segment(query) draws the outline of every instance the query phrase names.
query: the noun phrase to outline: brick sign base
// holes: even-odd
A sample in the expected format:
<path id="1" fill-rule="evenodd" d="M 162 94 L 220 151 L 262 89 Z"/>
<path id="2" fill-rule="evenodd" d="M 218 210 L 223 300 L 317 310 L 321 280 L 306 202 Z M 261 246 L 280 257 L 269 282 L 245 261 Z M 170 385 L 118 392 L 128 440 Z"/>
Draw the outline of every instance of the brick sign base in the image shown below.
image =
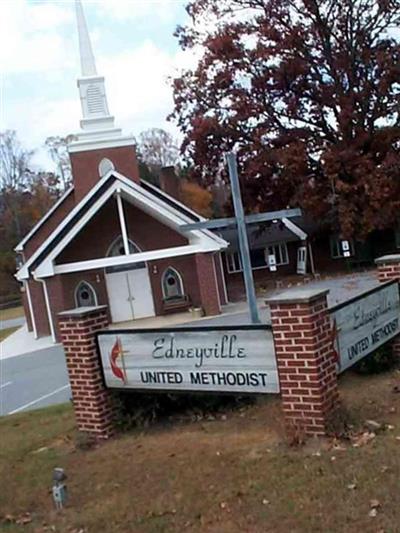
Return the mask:
<path id="1" fill-rule="evenodd" d="M 378 274 L 378 278 L 381 283 L 385 283 L 389 281 L 398 281 L 400 284 L 400 254 L 394 254 L 381 257 L 376 260 Z M 391 343 L 393 352 L 396 357 L 400 358 L 400 334 Z"/>
<path id="2" fill-rule="evenodd" d="M 326 298 L 328 291 L 296 289 L 281 294 L 268 300 L 270 306 L 283 407 L 286 422 L 290 429 L 316 436 L 325 434 L 333 414 L 338 406 L 338 393 L 336 363 L 333 347 L 329 313 Z"/>
<path id="3" fill-rule="evenodd" d="M 327 302 L 327 291 L 303 289 L 291 290 L 269 299 L 283 410 L 288 427 L 310 435 L 324 435 L 339 406 L 336 359 L 332 330 Z M 92 434 L 100 439 L 106 439 L 113 435 L 113 423 L 116 414 L 111 392 L 105 388 L 95 338 L 98 331 L 108 327 L 107 306 L 96 307 L 76 309 L 59 314 L 59 326 L 65 351 L 78 429 Z M 400 280 L 400 255 L 382 257 L 377 261 L 379 281 Z M 400 335 L 392 343 L 394 353 L 400 357 Z M 207 266 L 202 264 L 199 268 Z"/>
<path id="4" fill-rule="evenodd" d="M 59 314 L 59 325 L 66 356 L 66 360 L 69 376 L 76 419 L 79 431 L 90 433 L 100 439 L 106 439 L 113 435 L 113 423 L 114 411 L 110 392 L 104 387 L 95 340 L 96 332 L 108 327 L 107 306 L 83 308 L 63 312 Z"/>

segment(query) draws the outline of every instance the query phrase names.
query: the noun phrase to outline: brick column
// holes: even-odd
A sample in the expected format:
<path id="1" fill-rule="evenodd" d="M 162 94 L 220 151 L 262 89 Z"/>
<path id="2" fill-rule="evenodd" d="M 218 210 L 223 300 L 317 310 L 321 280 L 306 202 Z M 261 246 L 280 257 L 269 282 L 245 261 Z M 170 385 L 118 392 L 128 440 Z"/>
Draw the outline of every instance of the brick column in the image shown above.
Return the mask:
<path id="1" fill-rule="evenodd" d="M 381 257 L 375 260 L 377 267 L 378 278 L 381 283 L 384 283 L 397 280 L 400 284 L 400 254 L 394 254 Z M 391 343 L 393 352 L 396 357 L 400 358 L 400 335 L 397 335 Z"/>
<path id="2" fill-rule="evenodd" d="M 100 306 L 75 309 L 59 313 L 59 327 L 66 356 L 66 361 L 70 382 L 76 419 L 79 431 L 91 433 L 98 439 L 106 439 L 113 435 L 113 417 L 114 413 L 110 393 L 104 386 L 95 339 L 95 332 L 108 327 L 107 306 Z"/>
<path id="3" fill-rule="evenodd" d="M 201 303 L 206 316 L 210 316 L 220 314 L 221 311 L 217 281 L 214 261 L 212 253 L 205 253 L 203 254 L 196 254 L 195 256 L 197 272 L 197 278 Z"/>
<path id="4" fill-rule="evenodd" d="M 310 435 L 324 435 L 331 416 L 338 406 L 337 372 L 333 349 L 330 320 L 327 304 L 327 290 L 296 289 L 284 292 L 268 300 L 271 311 L 272 324 L 283 408 L 288 429 L 301 431 Z"/>

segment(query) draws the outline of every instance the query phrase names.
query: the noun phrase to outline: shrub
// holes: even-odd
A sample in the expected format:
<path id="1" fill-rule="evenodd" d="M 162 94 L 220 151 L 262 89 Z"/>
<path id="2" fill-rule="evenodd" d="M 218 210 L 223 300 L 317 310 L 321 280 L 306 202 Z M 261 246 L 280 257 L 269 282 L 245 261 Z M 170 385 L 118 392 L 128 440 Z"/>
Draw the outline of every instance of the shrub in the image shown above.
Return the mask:
<path id="1" fill-rule="evenodd" d="M 354 370 L 358 373 L 363 374 L 376 374 L 387 371 L 396 366 L 397 359 L 394 355 L 389 342 L 376 350 L 372 353 L 367 356 L 360 361 L 354 366 Z"/>
<path id="2" fill-rule="evenodd" d="M 249 404 L 254 403 L 254 396 L 222 395 L 184 394 L 164 393 L 160 394 L 156 393 L 151 394 L 130 392 L 129 393 L 119 392 L 115 392 L 114 396 L 117 407 L 117 413 L 116 426 L 123 430 L 128 430 L 137 427 L 145 427 L 155 422 L 159 422 L 168 420 L 172 417 L 203 417 L 209 415 L 215 414 L 223 410 L 232 410 Z"/>

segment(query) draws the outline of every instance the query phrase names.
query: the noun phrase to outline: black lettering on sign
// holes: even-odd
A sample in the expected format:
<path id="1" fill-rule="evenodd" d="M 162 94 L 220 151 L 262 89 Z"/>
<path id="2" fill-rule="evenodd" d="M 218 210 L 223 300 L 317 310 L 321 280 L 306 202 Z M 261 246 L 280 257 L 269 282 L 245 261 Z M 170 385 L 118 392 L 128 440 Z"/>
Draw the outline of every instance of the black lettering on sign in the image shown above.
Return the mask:
<path id="1" fill-rule="evenodd" d="M 365 337 L 353 345 L 348 348 L 348 356 L 349 360 L 353 360 L 352 359 L 361 355 L 368 349 L 369 345 L 369 341 L 368 337 Z"/>
<path id="2" fill-rule="evenodd" d="M 267 387 L 267 382 L 268 374 L 260 372 L 190 372 L 190 383 L 193 385 L 212 385 L 234 387 L 261 387 L 259 386 Z"/>
<path id="3" fill-rule="evenodd" d="M 392 336 L 398 331 L 399 327 L 399 319 L 396 318 L 389 323 L 384 326 L 373 332 L 371 336 L 373 345 L 374 344 L 381 342 L 380 341 Z"/>
<path id="4" fill-rule="evenodd" d="M 152 371 L 141 371 L 140 376 L 141 382 L 145 384 L 181 384 L 183 381 L 183 375 L 179 372 L 174 372 Z"/>
<path id="5" fill-rule="evenodd" d="M 223 334 L 219 341 L 211 346 L 195 346 L 185 347 L 179 346 L 179 338 L 162 336 L 154 341 L 154 345 L 152 353 L 152 357 L 156 359 L 196 359 L 194 366 L 197 368 L 203 367 L 204 359 L 241 359 L 247 357 L 246 351 L 244 347 L 239 345 L 238 337 L 234 334 Z"/>

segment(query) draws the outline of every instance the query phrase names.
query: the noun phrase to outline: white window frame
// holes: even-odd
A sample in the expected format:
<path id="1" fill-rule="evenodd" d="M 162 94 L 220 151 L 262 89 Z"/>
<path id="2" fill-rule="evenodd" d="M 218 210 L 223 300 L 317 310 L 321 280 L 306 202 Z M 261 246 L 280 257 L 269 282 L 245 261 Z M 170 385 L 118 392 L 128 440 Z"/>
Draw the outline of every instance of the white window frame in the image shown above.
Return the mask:
<path id="1" fill-rule="evenodd" d="M 276 260 L 276 266 L 282 266 L 287 265 L 290 263 L 288 251 L 287 244 L 286 242 L 278 242 L 267 245 L 265 251 L 267 263 L 268 261 L 268 255 L 273 255 L 269 253 L 271 248 L 275 249 L 273 250 Z M 277 248 L 281 249 L 280 250 L 279 256 L 276 252 L 276 248 Z M 281 258 L 285 258 L 284 260 L 280 260 L 279 257 Z M 265 266 L 268 268 L 268 265 Z"/>
<path id="2" fill-rule="evenodd" d="M 268 256 L 270 251 L 270 247 L 274 249 L 274 254 L 277 259 L 276 264 L 278 266 L 288 265 L 290 261 L 286 242 L 278 242 L 267 245 L 263 248 L 265 257 L 265 264 L 257 267 L 252 266 L 252 270 L 269 269 L 268 260 Z M 225 256 L 227 271 L 229 274 L 238 273 L 243 271 L 241 258 L 239 250 L 235 252 L 226 252 Z M 277 256 L 276 251 L 275 247 L 280 249 L 280 254 Z M 278 261 L 279 257 L 284 259 L 283 261 L 279 260 Z"/>
<path id="3" fill-rule="evenodd" d="M 114 239 L 113 240 L 109 246 L 106 252 L 106 257 L 119 257 L 125 254 L 115 255 L 109 255 L 111 254 L 113 249 L 117 244 L 121 243 L 122 247 L 124 246 L 123 242 L 123 238 L 121 234 Z M 130 252 L 133 253 L 141 253 L 142 251 L 140 247 L 133 241 L 130 239 L 128 239 L 128 244 L 133 247 L 134 251 Z"/>
<path id="4" fill-rule="evenodd" d="M 183 280 L 182 276 L 179 271 L 175 268 L 171 266 L 168 266 L 164 271 L 161 278 L 161 282 L 163 297 L 164 300 L 167 300 L 168 298 L 166 294 L 165 287 L 165 278 L 168 271 L 173 271 L 177 277 L 181 294 L 180 296 L 183 298 L 185 296 Z"/>
<path id="5" fill-rule="evenodd" d="M 236 252 L 226 252 L 225 254 L 225 258 L 227 270 L 229 274 L 237 273 L 242 272 L 243 268 L 242 269 L 242 264 L 240 254 L 237 250 Z"/>
<path id="6" fill-rule="evenodd" d="M 344 252 L 341 245 L 341 241 L 345 239 L 340 239 L 339 237 L 331 236 L 330 239 L 330 254 L 332 259 L 342 259 L 346 258 L 344 254 Z M 354 243 L 353 239 L 349 239 L 351 240 L 348 240 L 350 248 L 351 256 L 355 256 L 355 250 Z"/>
<path id="7" fill-rule="evenodd" d="M 98 300 L 96 291 L 92 285 L 92 284 L 86 281 L 87 280 L 82 280 L 80 281 L 79 281 L 75 288 L 74 295 L 75 304 L 76 308 L 80 308 L 78 300 L 78 292 L 80 288 L 82 285 L 86 285 L 92 292 L 94 297 L 95 305 L 96 306 L 98 306 Z"/>

